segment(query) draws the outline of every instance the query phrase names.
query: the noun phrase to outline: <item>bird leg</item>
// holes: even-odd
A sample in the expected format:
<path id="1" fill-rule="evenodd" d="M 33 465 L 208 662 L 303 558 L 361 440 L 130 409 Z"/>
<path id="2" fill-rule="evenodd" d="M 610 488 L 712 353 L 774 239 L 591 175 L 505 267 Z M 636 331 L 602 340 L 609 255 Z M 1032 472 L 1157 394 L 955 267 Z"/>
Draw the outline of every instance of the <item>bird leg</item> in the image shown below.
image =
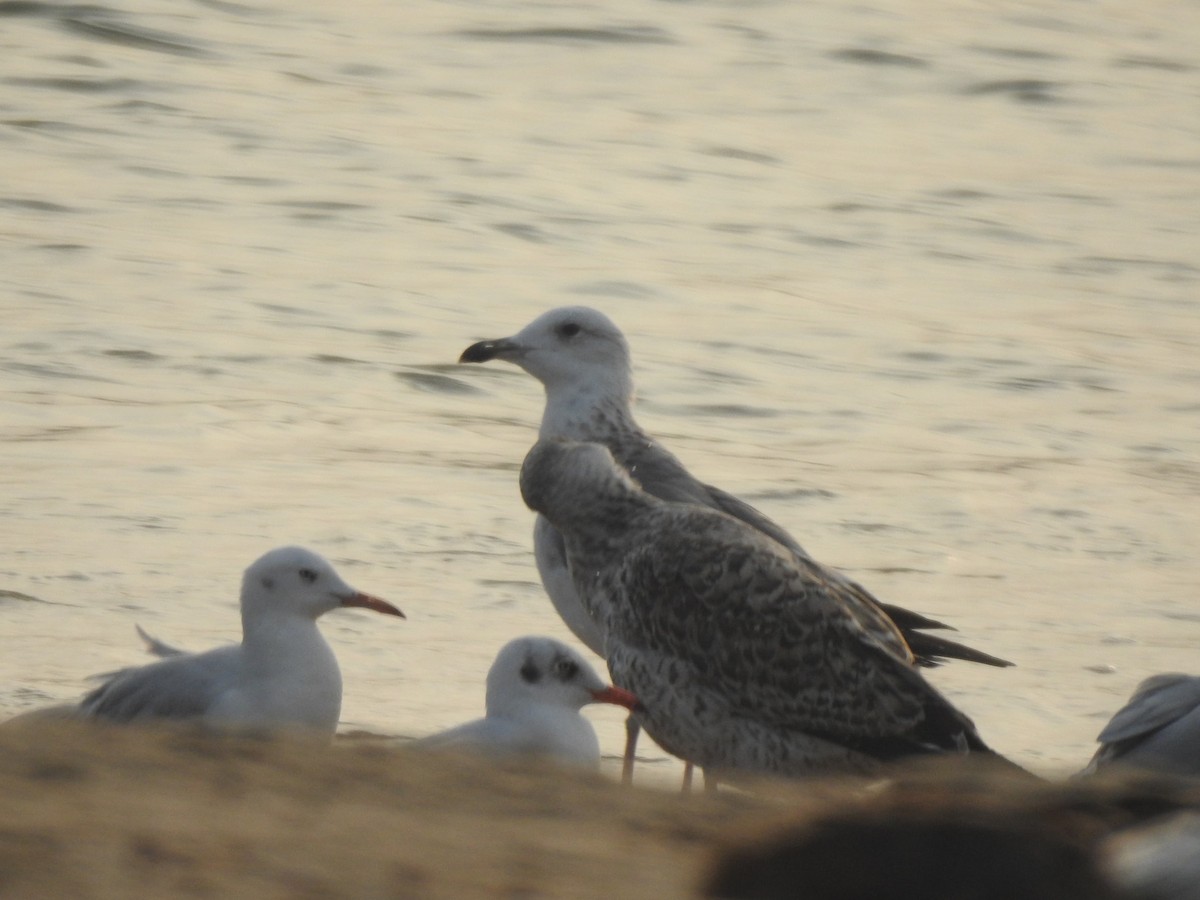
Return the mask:
<path id="1" fill-rule="evenodd" d="M 630 715 L 626 721 L 626 742 L 624 751 L 622 771 L 622 783 L 628 785 L 632 784 L 636 747 L 640 730 L 640 724 L 634 716 Z"/>

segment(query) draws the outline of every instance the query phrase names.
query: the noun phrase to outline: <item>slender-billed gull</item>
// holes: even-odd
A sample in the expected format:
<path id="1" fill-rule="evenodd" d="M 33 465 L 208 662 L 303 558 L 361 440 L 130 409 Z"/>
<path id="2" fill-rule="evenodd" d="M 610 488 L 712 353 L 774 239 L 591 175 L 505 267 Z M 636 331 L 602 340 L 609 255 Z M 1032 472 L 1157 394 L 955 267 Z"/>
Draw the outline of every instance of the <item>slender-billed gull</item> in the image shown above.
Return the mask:
<path id="1" fill-rule="evenodd" d="M 352 589 L 323 557 L 299 546 L 272 549 L 245 570 L 241 592 L 242 642 L 195 654 L 179 653 L 167 645 L 151 645 L 151 651 L 166 657 L 156 663 L 117 671 L 81 701 L 77 713 L 85 718 L 127 723 L 154 719 L 197 720 L 220 726 L 299 727 L 333 735 L 338 722 L 342 697 L 342 677 L 334 654 L 315 623 L 322 614 L 340 607 L 360 607 L 403 618 L 403 613 L 390 603 Z"/>
<path id="2" fill-rule="evenodd" d="M 596 767 L 600 760 L 600 748 L 594 728 L 580 713 L 582 706 L 593 703 L 611 703 L 633 710 L 638 704 L 633 694 L 605 683 L 576 650 L 550 637 L 529 636 L 512 640 L 500 650 L 486 677 L 485 717 L 458 726 L 419 741 L 418 747 L 441 749 L 468 749 L 495 755 L 538 754 L 567 764 Z"/>
<path id="3" fill-rule="evenodd" d="M 1112 765 L 1123 765 L 1181 775 L 1200 776 L 1200 677 L 1174 673 L 1166 673 L 1150 677 L 1141 682 L 1126 705 L 1117 712 L 1097 737 L 1100 746 L 1085 771 L 1089 774 Z"/>
<path id="4" fill-rule="evenodd" d="M 892 621 L 827 572 L 733 516 L 700 505 L 663 501 L 641 489 L 601 444 L 541 439 L 527 455 L 519 478 L 523 499 L 562 533 L 573 581 L 586 611 L 604 630 L 607 662 L 614 681 L 634 693 L 642 704 L 641 723 L 662 748 L 721 780 L 737 773 L 799 775 L 820 772 L 871 772 L 884 762 L 927 753 L 975 753 L 997 758 L 979 736 L 972 722 L 924 679 Z"/>

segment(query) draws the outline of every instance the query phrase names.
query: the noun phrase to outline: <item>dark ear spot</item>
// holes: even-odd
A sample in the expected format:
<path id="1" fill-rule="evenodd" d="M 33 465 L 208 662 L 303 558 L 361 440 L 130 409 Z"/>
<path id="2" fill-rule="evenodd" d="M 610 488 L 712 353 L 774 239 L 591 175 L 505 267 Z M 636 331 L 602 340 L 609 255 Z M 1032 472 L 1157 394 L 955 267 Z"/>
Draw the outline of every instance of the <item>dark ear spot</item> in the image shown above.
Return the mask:
<path id="1" fill-rule="evenodd" d="M 262 586 L 268 590 L 273 590 L 274 586 L 274 579 L 267 577 L 263 577 L 261 580 Z"/>
<path id="2" fill-rule="evenodd" d="M 541 679 L 541 672 L 531 659 L 527 659 L 519 671 L 519 673 L 523 680 L 531 684 L 536 683 Z"/>
<path id="3" fill-rule="evenodd" d="M 557 677 L 564 681 L 572 681 L 579 673 L 579 665 L 572 660 L 566 657 L 558 656 L 553 663 L 553 670 Z"/>

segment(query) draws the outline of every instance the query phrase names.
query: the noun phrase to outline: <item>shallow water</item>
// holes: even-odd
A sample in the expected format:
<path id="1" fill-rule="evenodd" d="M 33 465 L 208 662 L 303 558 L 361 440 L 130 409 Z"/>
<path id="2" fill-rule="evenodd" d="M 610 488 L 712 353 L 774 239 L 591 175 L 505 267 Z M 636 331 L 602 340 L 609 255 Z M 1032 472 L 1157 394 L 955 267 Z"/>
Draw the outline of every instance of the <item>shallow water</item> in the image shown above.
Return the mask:
<path id="1" fill-rule="evenodd" d="M 1193 560 L 1200 479 L 1197 228 L 1200 224 L 1199 8 L 1181 0 L 1136 6 L 786 3 L 358 4 L 0 4 L 1 209 L 0 454 L 0 716 L 79 695 L 87 675 L 143 660 L 133 624 L 193 650 L 236 638 L 240 569 L 273 545 L 301 542 L 329 556 L 351 583 L 402 605 L 407 623 L 343 612 L 324 620 L 346 676 L 344 728 L 416 736 L 479 714 L 485 668 L 508 637 L 535 632 L 567 637 L 539 588 L 515 474 L 541 414 L 540 388 L 513 368 L 454 365 L 469 342 L 509 334 L 548 307 L 581 302 L 605 309 L 628 334 L 635 354 L 642 421 L 704 478 L 746 497 L 789 528 L 820 559 L 847 569 L 883 598 L 953 622 L 966 642 L 1019 663 L 1009 671 L 954 664 L 931 674 L 997 749 L 1042 772 L 1070 771 L 1087 761 L 1095 734 L 1144 675 L 1200 668 L 1200 606 Z M 590 711 L 608 753 L 621 748 L 619 710 Z"/>

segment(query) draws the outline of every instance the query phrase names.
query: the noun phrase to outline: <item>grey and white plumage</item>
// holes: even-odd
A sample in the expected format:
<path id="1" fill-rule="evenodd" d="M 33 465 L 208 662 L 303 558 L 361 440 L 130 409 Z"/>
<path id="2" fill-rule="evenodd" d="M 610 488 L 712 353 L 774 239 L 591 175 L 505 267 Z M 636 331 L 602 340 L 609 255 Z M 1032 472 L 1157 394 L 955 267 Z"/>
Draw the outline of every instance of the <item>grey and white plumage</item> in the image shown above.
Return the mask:
<path id="1" fill-rule="evenodd" d="M 1173 774 L 1200 777 L 1200 677 L 1174 673 L 1166 673 L 1150 677 L 1141 682 L 1125 706 L 1117 712 L 1097 737 L 1100 746 L 1084 772 L 1090 774 L 1111 766 L 1129 766 Z"/>
<path id="2" fill-rule="evenodd" d="M 580 713 L 583 706 L 593 703 L 610 703 L 633 709 L 637 702 L 633 694 L 605 683 L 576 650 L 550 637 L 528 636 L 512 640 L 500 650 L 486 677 L 485 717 L 455 727 L 417 742 L 418 747 L 434 749 L 465 749 L 495 756 L 530 754 L 544 756 L 565 764 L 594 767 L 600 763 L 600 748 L 594 727 Z"/>
<path id="3" fill-rule="evenodd" d="M 351 588 L 324 558 L 302 547 L 280 547 L 265 554 L 245 570 L 240 597 L 243 642 L 189 655 L 157 642 L 149 645 L 150 652 L 165 657 L 156 663 L 116 671 L 82 700 L 76 713 L 83 718 L 125 723 L 158 719 L 199 721 L 218 726 L 299 727 L 330 735 L 336 730 L 342 701 L 342 678 L 334 653 L 319 631 L 315 620 L 325 613 L 339 607 L 360 607 L 403 618 L 403 613 L 389 603 Z"/>
<path id="4" fill-rule="evenodd" d="M 905 756 L 944 752 L 992 754 L 970 721 L 923 678 L 902 640 L 895 639 L 884 615 L 859 600 L 844 582 L 730 514 L 698 505 L 663 501 L 640 488 L 601 444 L 542 439 L 526 456 L 520 481 L 523 499 L 562 533 L 575 587 L 586 610 L 606 635 L 605 650 L 612 679 L 637 695 L 642 704 L 641 723 L 662 748 L 722 779 L 739 772 L 796 775 L 835 771 L 866 772 Z"/>
<path id="5" fill-rule="evenodd" d="M 898 606 L 881 603 L 866 590 L 838 571 L 818 565 L 789 533 L 751 505 L 718 488 L 697 480 L 674 455 L 642 430 L 632 414 L 634 387 L 629 347 L 625 337 L 607 316 L 594 309 L 576 306 L 549 310 L 511 337 L 474 343 L 461 354 L 460 362 L 482 362 L 497 359 L 513 363 L 539 380 L 546 390 L 546 403 L 538 437 L 601 442 L 647 493 L 664 500 L 697 504 L 725 512 L 783 545 L 801 562 L 816 569 L 822 578 L 839 583 L 849 606 L 863 609 L 863 625 L 877 630 L 879 639 L 910 648 L 917 664 L 931 666 L 951 658 L 1004 667 L 1011 663 L 927 631 L 949 626 Z M 576 636 L 598 655 L 604 656 L 604 636 L 582 608 L 567 570 L 561 535 L 540 515 L 535 523 L 535 556 L 541 579 L 558 613 Z"/>

